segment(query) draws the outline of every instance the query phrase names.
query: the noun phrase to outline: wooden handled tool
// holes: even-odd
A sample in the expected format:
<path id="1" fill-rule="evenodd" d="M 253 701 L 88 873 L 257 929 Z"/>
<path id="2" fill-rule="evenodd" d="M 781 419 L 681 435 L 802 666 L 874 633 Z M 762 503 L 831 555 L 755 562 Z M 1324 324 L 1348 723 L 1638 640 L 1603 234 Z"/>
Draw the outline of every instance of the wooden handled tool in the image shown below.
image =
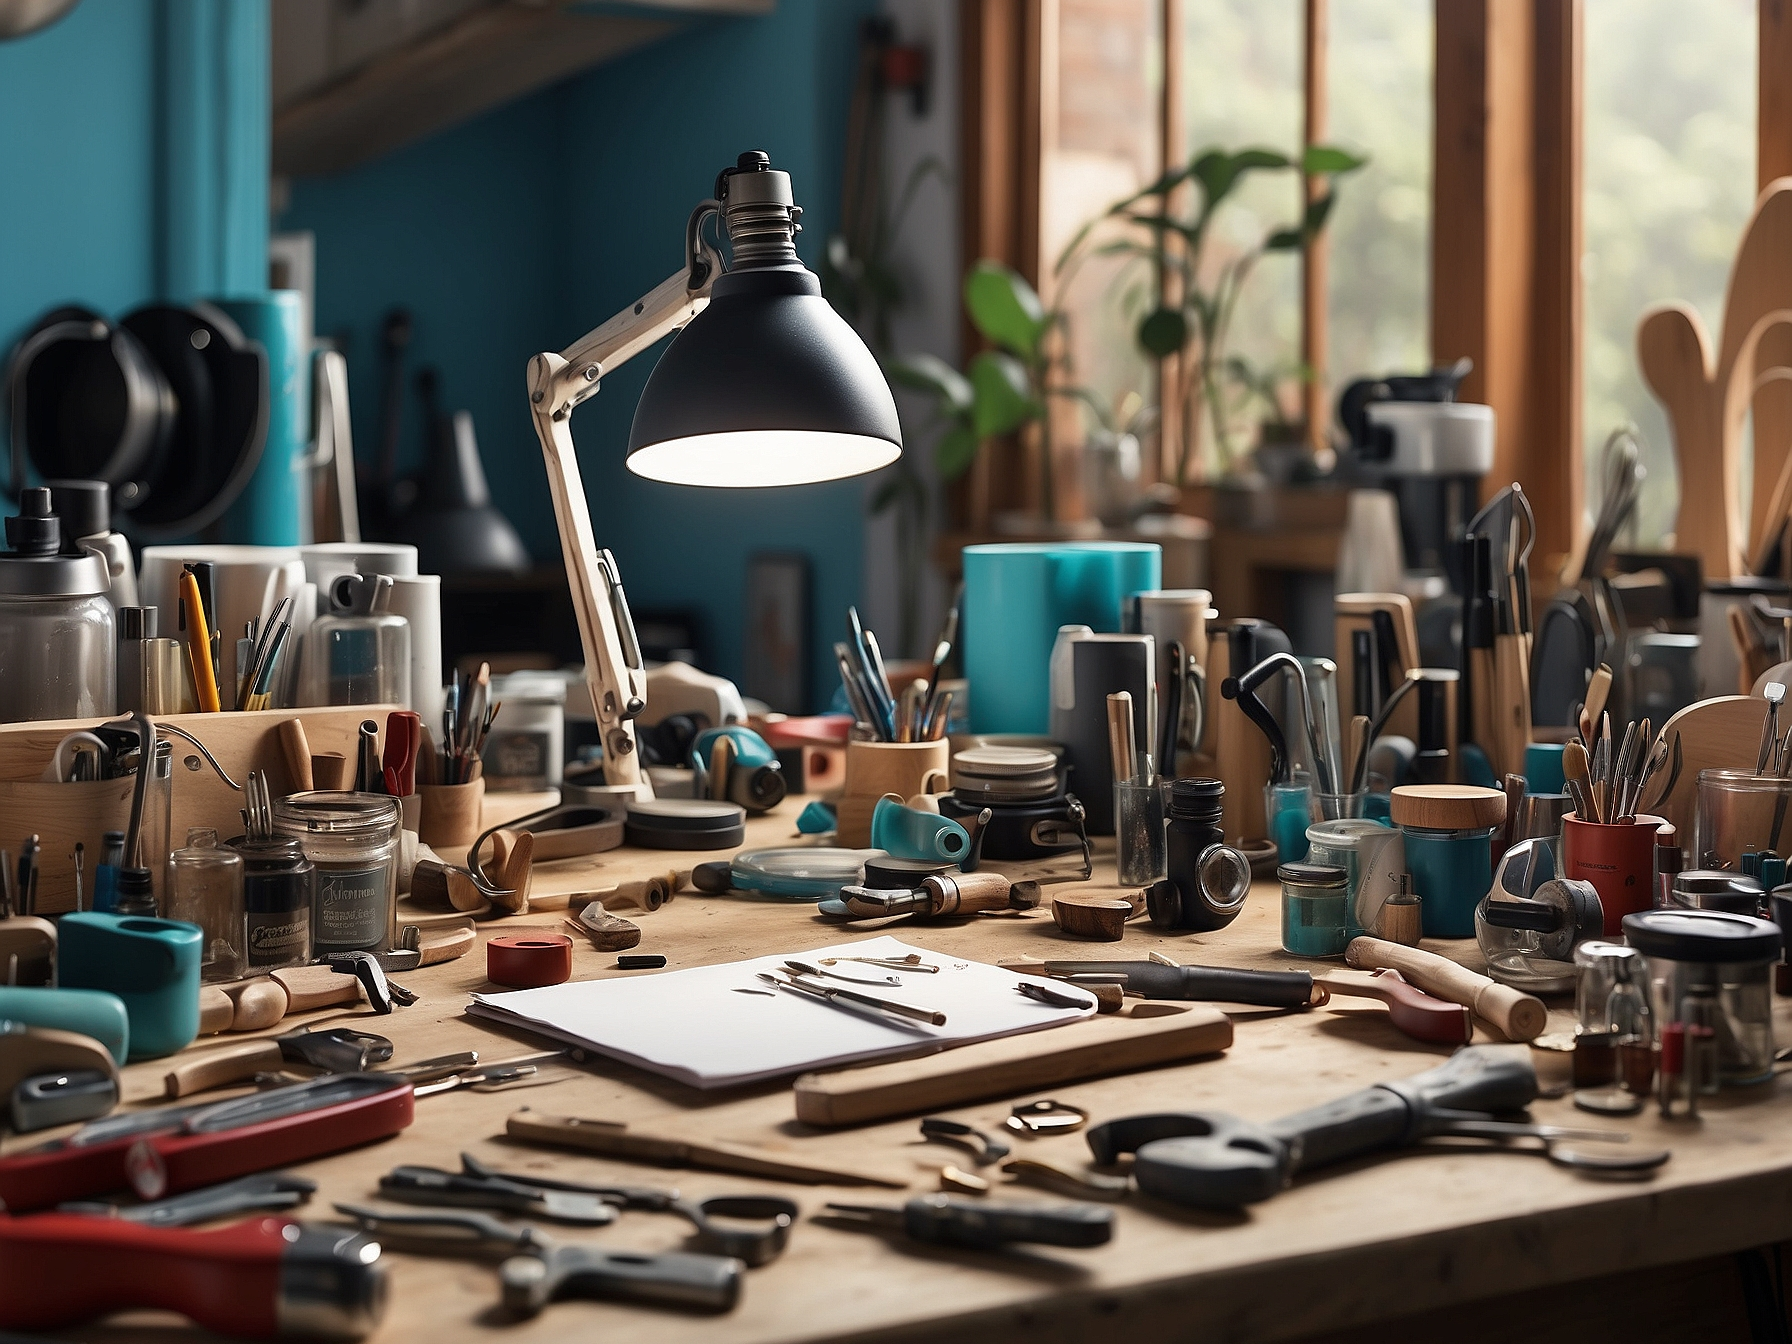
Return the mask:
<path id="1" fill-rule="evenodd" d="M 312 763 L 312 754 L 302 719 L 293 717 L 279 724 L 278 735 L 283 756 L 295 791 L 310 791 L 315 788 Z"/>
<path id="2" fill-rule="evenodd" d="M 802 1076 L 794 1083 L 796 1119 L 809 1125 L 840 1126 L 940 1110 L 990 1099 L 1022 1095 L 1089 1079 L 1217 1055 L 1232 1045 L 1232 1021 L 1220 1010 L 1204 1005 L 1152 1005 L 1152 1015 L 1089 1018 L 1054 1029 L 970 1045 L 916 1059 Z"/>
<path id="3" fill-rule="evenodd" d="M 1438 1044 L 1457 1045 L 1471 1043 L 1473 1036 L 1472 1013 L 1459 1003 L 1428 994 L 1404 980 L 1398 971 L 1388 970 L 1378 974 L 1324 966 L 1312 970 L 1313 980 L 1334 995 L 1372 998 L 1386 1004 L 1394 1025 L 1404 1034 L 1417 1040 Z"/>
<path id="4" fill-rule="evenodd" d="M 1134 780 L 1138 774 L 1134 730 L 1134 708 L 1131 693 L 1126 690 L 1107 695 L 1107 719 L 1112 770 L 1114 781 L 1124 782 Z"/>
<path id="5" fill-rule="evenodd" d="M 800 1160 L 779 1150 L 717 1140 L 689 1140 L 629 1131 L 625 1123 L 570 1117 L 556 1117 L 525 1110 L 510 1115 L 505 1129 L 510 1139 L 579 1150 L 630 1161 L 729 1172 L 809 1184 L 864 1184 L 903 1189 L 909 1181 L 861 1169 L 825 1165 Z"/>
<path id="6" fill-rule="evenodd" d="M 1540 999 L 1489 979 L 1432 952 L 1366 937 L 1354 938 L 1346 948 L 1346 962 L 1360 970 L 1393 969 L 1424 992 L 1466 1007 L 1514 1041 L 1530 1041 L 1543 1032 L 1547 1022 L 1547 1009 Z"/>

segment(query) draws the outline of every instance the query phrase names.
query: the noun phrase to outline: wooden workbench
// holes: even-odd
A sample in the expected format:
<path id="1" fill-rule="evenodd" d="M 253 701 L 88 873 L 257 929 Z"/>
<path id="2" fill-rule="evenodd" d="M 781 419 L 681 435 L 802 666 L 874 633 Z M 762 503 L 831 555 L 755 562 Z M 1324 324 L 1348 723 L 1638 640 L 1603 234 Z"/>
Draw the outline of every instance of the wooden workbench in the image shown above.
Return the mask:
<path id="1" fill-rule="evenodd" d="M 920 1144 L 914 1119 L 820 1134 L 795 1124 L 789 1089 L 774 1084 L 708 1096 L 603 1060 L 554 1085 L 481 1094 L 461 1091 L 418 1101 L 416 1124 L 396 1139 L 299 1168 L 322 1185 L 306 1216 L 328 1219 L 332 1200 L 372 1201 L 379 1174 L 402 1162 L 454 1168 L 463 1149 L 499 1166 L 678 1188 L 692 1196 L 775 1188 L 805 1208 L 785 1256 L 750 1273 L 740 1307 L 720 1319 L 596 1301 L 555 1304 L 535 1320 L 511 1324 L 499 1311 L 492 1265 L 391 1254 L 395 1292 L 379 1341 L 603 1338 L 612 1344 L 897 1339 L 1004 1341 L 1365 1339 L 1383 1321 L 1453 1340 L 1580 1338 L 1736 1338 L 1742 1317 L 1730 1253 L 1792 1238 L 1792 1113 L 1780 1082 L 1711 1099 L 1696 1124 L 1584 1116 L 1563 1100 L 1538 1103 L 1538 1119 L 1628 1128 L 1640 1145 L 1671 1147 L 1673 1160 L 1643 1183 L 1599 1184 L 1530 1156 L 1442 1150 L 1323 1173 L 1237 1217 L 1198 1214 L 1135 1197 L 1119 1206 L 1115 1239 L 1097 1250 L 1004 1255 L 948 1251 L 810 1222 L 827 1199 L 901 1201 L 902 1191 L 791 1186 L 698 1171 L 665 1171 L 513 1144 L 502 1138 L 506 1116 L 520 1108 L 626 1121 L 634 1128 L 788 1146 L 833 1162 L 913 1170 L 912 1195 L 936 1189 L 936 1169 L 958 1150 Z M 1395 1034 L 1374 1005 L 1290 1015 L 1239 1013 L 1234 1044 L 1224 1057 L 1056 1090 L 1099 1120 L 1149 1110 L 1209 1108 L 1261 1121 L 1432 1066 L 1444 1056 Z M 1165 937 L 1140 920 L 1119 944 L 1073 943 L 1056 932 L 1048 913 L 887 930 L 921 947 L 983 960 L 1030 953 L 1137 957 L 1159 947 L 1182 961 L 1279 968 L 1277 893 L 1260 884 L 1237 923 L 1216 936 Z M 675 969 L 839 942 L 852 935 L 806 906 L 686 894 L 654 914 L 627 913 L 644 928 L 640 951 L 663 952 Z M 461 960 L 395 977 L 423 996 L 416 1006 L 358 1024 L 392 1037 L 396 1064 L 474 1047 L 491 1060 L 535 1048 L 532 1040 L 462 1014 L 469 992 L 489 989 L 482 948 Z M 537 891 L 589 889 L 706 858 L 627 850 L 540 868 Z M 683 1224 L 665 1216 L 628 1212 L 595 1233 L 555 1227 L 552 1235 L 644 1251 L 678 1246 Z M 78 1331 L 82 1340 L 171 1340 L 166 1321 L 139 1317 Z M 788 842 L 798 799 L 749 828 L 753 847 Z M 1088 1152 L 1079 1134 L 1014 1143 L 1080 1165 Z M 160 1092 L 161 1063 L 128 1068 L 126 1097 L 143 1101 Z M 578 939 L 575 979 L 629 974 Z M 558 913 L 482 924 L 481 935 L 561 925 Z M 952 1113 L 995 1129 L 1014 1098 Z M 1002 1197 L 1049 1201 L 1060 1197 L 1019 1186 Z"/>

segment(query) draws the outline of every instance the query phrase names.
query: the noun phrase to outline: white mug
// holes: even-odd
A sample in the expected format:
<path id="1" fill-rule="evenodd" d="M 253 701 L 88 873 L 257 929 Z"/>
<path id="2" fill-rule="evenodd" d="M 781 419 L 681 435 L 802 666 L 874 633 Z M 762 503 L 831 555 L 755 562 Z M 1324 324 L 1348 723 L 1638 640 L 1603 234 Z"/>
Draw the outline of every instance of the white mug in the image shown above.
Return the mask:
<path id="1" fill-rule="evenodd" d="M 142 553 L 139 588 L 141 604 L 158 608 L 158 635 L 179 639 L 181 627 L 180 580 L 184 565 L 205 562 L 214 565 L 214 612 L 219 634 L 219 692 L 225 708 L 235 708 L 237 682 L 236 645 L 249 621 L 263 622 L 284 597 L 293 596 L 297 606 L 305 580 L 305 567 L 296 548 L 197 544 L 146 547 Z M 290 657 L 294 641 L 289 637 L 285 658 Z"/>
<path id="2" fill-rule="evenodd" d="M 410 544 L 370 542 L 330 542 L 303 545 L 297 549 L 304 562 L 307 580 L 319 585 L 320 591 L 333 579 L 343 573 L 362 573 L 383 574 L 394 577 L 412 577 L 418 575 L 418 553 L 416 547 Z"/>

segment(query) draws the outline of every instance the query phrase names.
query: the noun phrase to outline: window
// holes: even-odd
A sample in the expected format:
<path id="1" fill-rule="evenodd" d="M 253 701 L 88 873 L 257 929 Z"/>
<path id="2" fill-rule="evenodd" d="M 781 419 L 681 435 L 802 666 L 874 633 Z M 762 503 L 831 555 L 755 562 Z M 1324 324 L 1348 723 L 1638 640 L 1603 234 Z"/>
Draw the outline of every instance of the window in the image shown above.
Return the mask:
<path id="1" fill-rule="evenodd" d="M 1612 429 L 1628 421 L 1642 428 L 1649 474 L 1639 504 L 1635 535 L 1643 546 L 1660 544 L 1674 528 L 1677 494 L 1672 438 L 1662 410 L 1641 379 L 1634 348 L 1638 319 L 1651 304 L 1680 299 L 1698 308 L 1714 345 L 1719 338 L 1729 269 L 1755 198 L 1756 6 L 1751 0 L 1585 0 L 1583 415 L 1588 498 L 1597 507 L 1599 447 Z"/>

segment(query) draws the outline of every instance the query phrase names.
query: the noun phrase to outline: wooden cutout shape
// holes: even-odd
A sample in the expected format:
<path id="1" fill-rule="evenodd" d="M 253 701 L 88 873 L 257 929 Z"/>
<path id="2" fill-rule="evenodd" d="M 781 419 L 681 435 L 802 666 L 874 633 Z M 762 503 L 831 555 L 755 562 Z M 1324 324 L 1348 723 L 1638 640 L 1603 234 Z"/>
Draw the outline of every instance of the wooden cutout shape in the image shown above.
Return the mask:
<path id="1" fill-rule="evenodd" d="M 1636 353 L 1645 382 L 1663 406 L 1672 428 L 1680 491 L 1677 549 L 1700 555 L 1707 580 L 1745 573 L 1741 509 L 1742 433 L 1757 382 L 1754 356 L 1765 331 L 1792 322 L 1792 178 L 1778 178 L 1765 187 L 1743 232 L 1727 288 L 1720 349 L 1715 352 L 1698 311 L 1681 301 L 1652 307 L 1639 319 Z"/>

